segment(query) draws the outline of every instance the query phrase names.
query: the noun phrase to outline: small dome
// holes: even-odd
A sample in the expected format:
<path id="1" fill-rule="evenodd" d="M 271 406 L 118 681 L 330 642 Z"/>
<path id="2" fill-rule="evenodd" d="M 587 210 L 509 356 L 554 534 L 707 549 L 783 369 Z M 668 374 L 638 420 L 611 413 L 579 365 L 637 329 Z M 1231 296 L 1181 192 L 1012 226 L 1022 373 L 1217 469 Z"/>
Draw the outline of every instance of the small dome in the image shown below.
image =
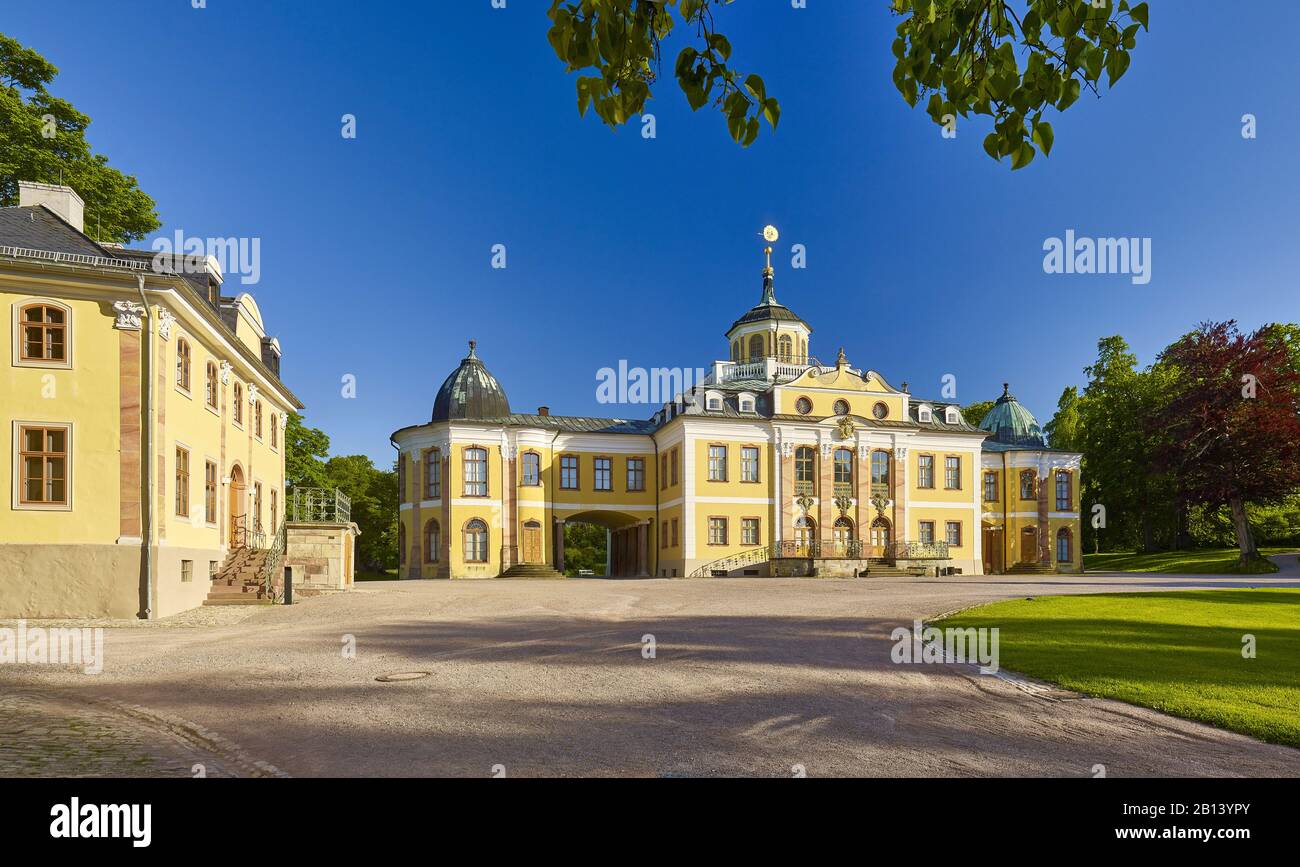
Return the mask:
<path id="1" fill-rule="evenodd" d="M 511 414 L 506 394 L 500 384 L 486 369 L 476 354 L 475 341 L 470 340 L 470 353 L 442 384 L 435 399 L 432 416 L 432 422 L 451 420 L 503 418 Z"/>
<path id="2" fill-rule="evenodd" d="M 739 326 L 755 322 L 775 321 L 780 322 L 794 322 L 802 325 L 811 333 L 812 329 L 804 320 L 776 299 L 774 289 L 774 273 L 770 264 L 763 270 L 763 289 L 759 304 L 752 308 L 734 322 L 727 332 L 728 336 Z"/>
<path id="3" fill-rule="evenodd" d="M 1009 384 L 1004 383 L 1004 392 L 980 423 L 979 428 L 994 434 L 991 440 L 1008 445 L 1046 447 L 1041 428 L 1032 413 L 1021 405 L 1009 392 Z"/>

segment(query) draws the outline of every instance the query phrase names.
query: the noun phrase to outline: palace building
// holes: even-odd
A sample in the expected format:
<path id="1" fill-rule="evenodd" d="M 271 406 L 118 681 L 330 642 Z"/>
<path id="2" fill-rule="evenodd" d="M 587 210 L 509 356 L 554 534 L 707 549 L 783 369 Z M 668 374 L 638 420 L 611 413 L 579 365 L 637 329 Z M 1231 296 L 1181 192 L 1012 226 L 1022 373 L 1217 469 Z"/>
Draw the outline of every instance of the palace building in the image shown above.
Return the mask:
<path id="1" fill-rule="evenodd" d="M 811 353 L 812 327 L 776 298 L 769 247 L 760 300 L 725 331 L 729 358 L 711 364 L 704 383 L 677 396 L 644 421 L 512 412 L 505 390 L 474 347 L 438 390 L 430 422 L 400 429 L 391 436 L 398 450 L 400 575 L 411 579 L 551 576 L 565 569 L 565 525 L 578 521 L 607 529 L 609 575 L 616 577 L 696 577 L 734 575 L 853 575 L 1079 571 L 1079 455 L 1049 448 L 1035 419 L 1006 389 L 979 427 L 968 423 L 956 403 L 913 396 L 905 383 L 895 386 L 876 370 L 855 368 L 841 349 L 834 364 L 821 364 Z"/>
<path id="2" fill-rule="evenodd" d="M 8 318 L 0 400 L 9 458 L 0 462 L 0 480 L 9 495 L 0 509 L 0 617 L 161 617 L 202 604 L 214 590 L 213 576 L 238 559 L 228 586 L 241 595 L 235 581 L 271 552 L 285 517 L 284 430 L 287 414 L 302 405 L 280 379 L 281 344 L 268 333 L 253 296 L 222 294 L 222 273 L 213 259 L 159 254 L 95 242 L 83 232 L 83 202 L 69 187 L 23 182 L 18 207 L 0 208 L 0 308 Z"/>

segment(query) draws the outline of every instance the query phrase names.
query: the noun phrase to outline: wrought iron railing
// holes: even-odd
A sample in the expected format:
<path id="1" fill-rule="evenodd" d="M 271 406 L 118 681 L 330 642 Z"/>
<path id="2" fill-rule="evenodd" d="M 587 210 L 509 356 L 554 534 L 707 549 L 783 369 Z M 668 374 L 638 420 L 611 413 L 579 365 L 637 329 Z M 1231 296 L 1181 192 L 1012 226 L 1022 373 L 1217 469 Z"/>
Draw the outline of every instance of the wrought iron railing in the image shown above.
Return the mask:
<path id="1" fill-rule="evenodd" d="M 794 486 L 794 493 L 797 495 L 802 495 L 811 496 L 814 492 L 814 482 L 810 481 L 795 481 Z"/>
<path id="2" fill-rule="evenodd" d="M 349 498 L 336 488 L 331 490 L 316 488 L 294 488 L 290 493 L 289 515 L 293 523 L 349 523 L 351 519 L 351 503 Z"/>
<path id="3" fill-rule="evenodd" d="M 930 542 L 903 541 L 891 543 L 891 558 L 895 560 L 939 560 L 950 559 L 949 546 L 947 542 Z"/>
<path id="4" fill-rule="evenodd" d="M 771 559 L 771 550 L 767 545 L 749 549 L 743 552 L 716 560 L 698 568 L 688 577 L 711 577 L 716 571 L 726 574 L 738 568 L 765 562 Z"/>
<path id="5" fill-rule="evenodd" d="M 267 555 L 262 565 L 260 577 L 263 592 L 268 599 L 275 600 L 277 595 L 276 580 L 280 575 L 285 553 L 287 541 L 287 535 L 286 522 L 282 521 L 267 550 Z"/>

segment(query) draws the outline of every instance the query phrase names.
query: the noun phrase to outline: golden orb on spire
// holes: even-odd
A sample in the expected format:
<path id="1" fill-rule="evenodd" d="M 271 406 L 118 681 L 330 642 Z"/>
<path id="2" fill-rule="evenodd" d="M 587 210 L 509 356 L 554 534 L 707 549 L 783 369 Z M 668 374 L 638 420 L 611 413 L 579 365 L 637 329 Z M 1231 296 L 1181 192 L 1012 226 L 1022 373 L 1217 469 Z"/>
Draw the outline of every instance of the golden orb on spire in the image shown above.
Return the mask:
<path id="1" fill-rule="evenodd" d="M 775 226 L 767 225 L 762 231 L 762 235 L 766 242 L 773 243 L 779 239 L 779 233 Z"/>

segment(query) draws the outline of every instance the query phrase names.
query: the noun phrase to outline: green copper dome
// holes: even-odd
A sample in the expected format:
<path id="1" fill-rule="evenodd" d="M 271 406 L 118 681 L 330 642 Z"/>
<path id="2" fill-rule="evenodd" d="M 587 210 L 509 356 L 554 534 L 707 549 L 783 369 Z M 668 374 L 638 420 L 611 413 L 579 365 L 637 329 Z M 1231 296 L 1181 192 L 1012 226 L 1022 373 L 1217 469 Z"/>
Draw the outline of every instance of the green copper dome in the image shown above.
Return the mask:
<path id="1" fill-rule="evenodd" d="M 980 423 L 979 428 L 993 434 L 990 440 L 1009 445 L 1045 448 L 1045 443 L 1041 428 L 1033 414 L 1021 405 L 1009 392 L 1009 384 L 1004 383 L 1004 392 Z"/>
<path id="2" fill-rule="evenodd" d="M 511 415 L 507 397 L 499 382 L 490 374 L 476 354 L 474 341 L 470 340 L 470 353 L 443 383 L 436 397 L 432 415 L 432 422 L 451 420 L 502 418 Z"/>

